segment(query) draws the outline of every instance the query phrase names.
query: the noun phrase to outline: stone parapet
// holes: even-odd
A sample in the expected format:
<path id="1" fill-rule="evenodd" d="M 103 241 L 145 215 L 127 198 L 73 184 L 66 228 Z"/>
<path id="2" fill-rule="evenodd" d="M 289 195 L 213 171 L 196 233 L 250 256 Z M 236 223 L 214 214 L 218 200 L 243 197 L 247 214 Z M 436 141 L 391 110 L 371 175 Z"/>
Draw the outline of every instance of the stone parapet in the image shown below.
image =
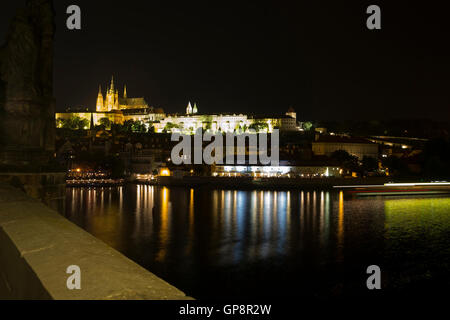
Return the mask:
<path id="1" fill-rule="evenodd" d="M 24 299 L 89 300 L 185 300 L 190 299 L 182 292 L 135 263 L 107 245 L 70 222 L 37 200 L 31 198 L 18 189 L 5 185 L 0 185 L 0 299 Z M 68 266 L 78 266 L 81 271 L 81 290 L 68 290 L 67 281 L 71 275 L 66 273 Z"/>

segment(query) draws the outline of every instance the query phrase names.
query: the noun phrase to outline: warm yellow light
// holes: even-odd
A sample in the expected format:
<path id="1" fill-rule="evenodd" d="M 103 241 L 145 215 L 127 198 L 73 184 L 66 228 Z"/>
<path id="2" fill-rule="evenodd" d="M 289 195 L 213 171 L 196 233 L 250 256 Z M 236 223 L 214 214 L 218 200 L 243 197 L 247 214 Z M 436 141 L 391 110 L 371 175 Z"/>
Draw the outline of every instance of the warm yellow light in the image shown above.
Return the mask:
<path id="1" fill-rule="evenodd" d="M 168 169 L 162 169 L 160 172 L 160 176 L 164 176 L 167 177 L 171 175 L 170 172 L 170 170 Z"/>

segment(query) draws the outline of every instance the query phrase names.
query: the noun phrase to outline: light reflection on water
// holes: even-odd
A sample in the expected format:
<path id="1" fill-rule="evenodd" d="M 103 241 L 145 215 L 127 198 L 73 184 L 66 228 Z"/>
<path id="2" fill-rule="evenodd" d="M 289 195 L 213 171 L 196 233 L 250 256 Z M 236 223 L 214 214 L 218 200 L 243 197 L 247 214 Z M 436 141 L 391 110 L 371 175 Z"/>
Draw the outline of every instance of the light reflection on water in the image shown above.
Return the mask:
<path id="1" fill-rule="evenodd" d="M 289 289 L 295 288 L 296 294 L 326 296 L 365 291 L 365 270 L 369 265 L 377 264 L 384 268 L 384 284 L 393 290 L 401 290 L 417 279 L 428 279 L 430 284 L 440 280 L 449 264 L 448 234 L 450 234 L 450 198 L 385 198 L 346 199 L 343 194 L 324 191 L 250 191 L 167 188 L 140 185 L 103 189 L 67 189 L 66 217 L 137 262 L 194 297 L 244 297 L 289 295 Z"/>

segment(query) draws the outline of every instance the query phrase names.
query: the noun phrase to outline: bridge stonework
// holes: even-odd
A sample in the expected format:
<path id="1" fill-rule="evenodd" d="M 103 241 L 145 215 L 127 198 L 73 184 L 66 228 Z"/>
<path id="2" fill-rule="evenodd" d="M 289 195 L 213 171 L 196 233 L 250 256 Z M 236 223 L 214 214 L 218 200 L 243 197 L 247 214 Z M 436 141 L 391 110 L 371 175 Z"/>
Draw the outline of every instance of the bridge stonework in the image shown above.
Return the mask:
<path id="1" fill-rule="evenodd" d="M 39 201 L 32 198 L 16 188 L 6 185 L 0 185 L 0 299 L 63 300 L 191 300 L 184 293 L 135 263 L 104 243 L 78 227 Z M 81 270 L 81 290 L 68 290 L 67 279 L 71 276 L 65 272 L 70 265 L 78 265 Z"/>

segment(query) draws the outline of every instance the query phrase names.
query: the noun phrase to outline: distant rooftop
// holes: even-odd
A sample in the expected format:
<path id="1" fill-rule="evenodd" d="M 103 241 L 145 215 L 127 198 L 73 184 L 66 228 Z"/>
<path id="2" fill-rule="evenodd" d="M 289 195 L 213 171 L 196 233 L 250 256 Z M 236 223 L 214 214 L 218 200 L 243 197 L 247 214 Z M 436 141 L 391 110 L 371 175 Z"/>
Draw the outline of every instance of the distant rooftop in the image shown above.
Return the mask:
<path id="1" fill-rule="evenodd" d="M 148 107 L 146 108 L 128 109 L 124 109 L 120 110 L 126 115 L 141 114 L 146 114 L 152 111 L 154 109 L 150 107 Z"/>
<path id="2" fill-rule="evenodd" d="M 119 98 L 119 104 L 123 105 L 134 106 L 138 106 L 147 105 L 147 104 L 144 98 Z"/>
<path id="3" fill-rule="evenodd" d="M 268 119 L 294 119 L 290 116 L 286 115 L 253 115 L 255 116 L 250 116 L 251 119 L 255 119 L 256 120 L 261 119 L 259 120 Z"/>

